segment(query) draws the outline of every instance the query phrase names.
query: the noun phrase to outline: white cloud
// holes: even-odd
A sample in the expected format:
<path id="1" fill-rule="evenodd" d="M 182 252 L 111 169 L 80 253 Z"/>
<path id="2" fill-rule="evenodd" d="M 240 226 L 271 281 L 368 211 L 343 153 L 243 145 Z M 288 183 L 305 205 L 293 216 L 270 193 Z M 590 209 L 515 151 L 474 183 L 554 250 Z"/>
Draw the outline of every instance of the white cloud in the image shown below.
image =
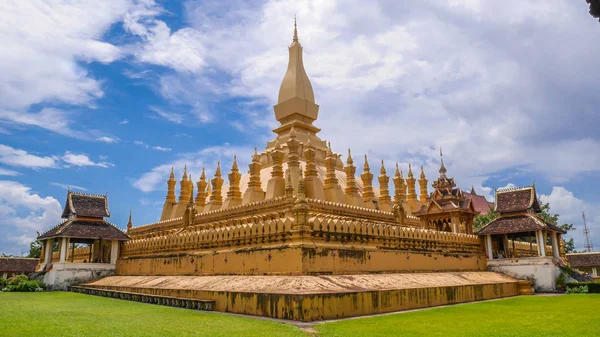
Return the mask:
<path id="1" fill-rule="evenodd" d="M 0 163 L 12 166 L 18 166 L 31 168 L 35 169 L 42 168 L 49 168 L 56 167 L 57 163 L 55 158 L 46 156 L 42 157 L 29 153 L 23 150 L 12 148 L 12 147 L 0 144 Z"/>
<path id="2" fill-rule="evenodd" d="M 112 137 L 104 136 L 96 139 L 96 140 L 107 143 L 115 143 L 119 142 L 119 138 L 115 137 Z"/>
<path id="3" fill-rule="evenodd" d="M 39 194 L 32 191 L 30 187 L 14 181 L 0 181 L 0 233 L 0 245 L 5 253 L 19 255 L 21 250 L 28 252 L 30 242 L 36 239 L 36 231 L 42 232 L 57 224 L 60 220 L 62 209 L 60 202 L 51 196 L 41 197 Z"/>
<path id="4" fill-rule="evenodd" d="M 180 124 L 183 122 L 184 118 L 185 117 L 181 114 L 176 113 L 172 112 L 167 112 L 160 108 L 151 106 L 150 109 L 156 113 L 156 116 L 173 123 Z"/>
<path id="5" fill-rule="evenodd" d="M 83 154 L 77 154 L 67 151 L 61 158 L 61 160 L 68 164 L 80 167 L 87 166 L 96 166 L 106 168 L 114 166 L 114 164 L 105 161 L 101 162 L 95 162 L 88 157 L 87 155 Z"/>
<path id="6" fill-rule="evenodd" d="M 20 173 L 16 171 L 3 168 L 0 168 L 0 175 L 7 176 L 16 176 L 20 175 Z"/>
<path id="7" fill-rule="evenodd" d="M 275 104 L 279 85 L 286 68 L 287 56 L 286 45 L 291 42 L 291 22 L 294 12 L 298 13 L 300 42 L 304 45 L 304 60 L 320 109 L 320 116 L 315 124 L 323 130 L 321 136 L 337 146 L 388 160 L 403 158 L 405 162 L 424 163 L 427 176 L 436 177 L 439 144 L 447 150 L 450 172 L 461 186 L 475 185 L 479 189 L 491 175 L 511 169 L 535 172 L 555 182 L 569 181 L 579 173 L 597 171 L 600 166 L 600 140 L 592 126 L 599 123 L 595 108 L 600 102 L 591 95 L 583 96 L 587 88 L 600 86 L 600 79 L 589 74 L 596 62 L 589 47 L 600 53 L 600 36 L 591 37 L 596 43 L 571 38 L 595 28 L 597 23 L 570 1 L 547 3 L 520 1 L 498 4 L 479 1 L 455 1 L 451 3 L 424 1 L 418 3 L 374 2 L 368 7 L 359 2 L 297 2 L 291 1 L 268 1 L 259 6 L 242 2 L 197 1 L 188 3 L 189 22 L 198 33 L 191 34 L 185 27 L 187 49 L 208 51 L 202 57 L 209 68 L 232 77 L 223 84 L 221 76 L 211 77 L 205 72 L 193 78 L 186 73 L 161 76 L 161 94 L 176 103 L 196 107 L 199 94 L 215 100 L 225 97 L 245 97 L 268 106 L 260 111 L 242 111 L 233 116 L 226 115 L 233 128 L 242 124 L 258 128 L 257 139 L 273 135 L 267 130 L 275 126 L 270 105 Z M 147 30 L 142 34 L 162 34 L 164 38 L 152 40 L 153 48 L 168 50 L 172 43 L 165 37 L 178 34 L 163 27 L 160 33 Z M 150 61 L 181 71 L 182 66 Z M 577 109 L 565 102 L 581 102 Z M 224 112 L 214 120 L 224 119 Z"/>
<path id="8" fill-rule="evenodd" d="M 540 201 L 544 203 L 550 203 L 550 212 L 560 214 L 559 223 L 572 223 L 577 229 L 567 234 L 574 238 L 577 250 L 584 250 L 585 239 L 583 231 L 583 225 L 582 212 L 585 212 L 588 227 L 590 231 L 590 235 L 592 242 L 599 246 L 600 244 L 600 211 L 600 204 L 589 203 L 575 196 L 574 193 L 561 186 L 554 186 L 549 195 L 544 194 L 540 195 Z"/>
<path id="9" fill-rule="evenodd" d="M 205 167 L 207 176 L 213 173 L 216 168 L 218 160 L 221 164 L 222 174 L 225 176 L 233 160 L 233 156 L 237 155 L 239 167 L 244 167 L 255 149 L 248 147 L 235 147 L 225 144 L 226 145 L 209 147 L 197 152 L 179 154 L 176 159 L 165 164 L 154 167 L 151 171 L 144 173 L 137 179 L 133 182 L 133 186 L 137 189 L 144 192 L 150 192 L 158 189 L 168 178 L 173 166 L 177 178 L 181 177 L 184 167 L 187 166 L 187 172 L 192 174 L 192 178 L 198 179 L 201 173 L 202 167 Z"/>
<path id="10" fill-rule="evenodd" d="M 3 76 L 0 92 L 0 105 L 16 109 L 26 107 L 32 104 L 56 100 L 70 104 L 89 104 L 90 101 L 103 96 L 103 92 L 100 81 L 92 77 L 78 62 L 94 62 L 109 63 L 121 57 L 124 53 L 119 47 L 101 40 L 102 35 L 115 23 L 129 13 L 154 6 L 153 1 L 142 1 L 116 0 L 105 3 L 89 0 L 66 3 L 37 1 L 0 1 L 0 11 L 5 19 L 0 22 L 0 42 L 3 47 L 3 52 L 0 56 L 0 72 Z"/>
<path id="11" fill-rule="evenodd" d="M 165 152 L 169 152 L 173 149 L 159 146 L 153 146 L 152 148 L 155 150 Z"/>
<path id="12" fill-rule="evenodd" d="M 12 127 L 35 126 L 70 137 L 91 140 L 104 136 L 95 130 L 78 131 L 70 128 L 75 114 L 55 109 L 42 107 L 37 113 L 29 110 L 32 105 L 49 103 L 56 104 L 93 106 L 94 101 L 104 95 L 103 80 L 96 77 L 86 69 L 85 64 L 95 62 L 110 63 L 128 54 L 126 48 L 103 41 L 104 34 L 117 22 L 136 13 L 152 12 L 157 13 L 156 6 L 152 0 L 116 0 L 104 3 L 92 0 L 85 0 L 70 2 L 32 0 L 30 1 L 0 1 L 0 11 L 4 20 L 0 20 L 0 44 L 2 48 L 0 55 L 0 73 L 2 77 L 0 84 L 0 120 Z"/>
<path id="13" fill-rule="evenodd" d="M 130 122 L 126 119 L 125 119 L 120 122 L 119 123 L 119 124 L 124 125 L 129 123 Z"/>
<path id="14" fill-rule="evenodd" d="M 48 184 L 54 186 L 55 186 L 68 190 L 76 190 L 87 191 L 87 188 L 82 187 L 75 185 L 71 185 L 54 182 L 52 182 Z"/>

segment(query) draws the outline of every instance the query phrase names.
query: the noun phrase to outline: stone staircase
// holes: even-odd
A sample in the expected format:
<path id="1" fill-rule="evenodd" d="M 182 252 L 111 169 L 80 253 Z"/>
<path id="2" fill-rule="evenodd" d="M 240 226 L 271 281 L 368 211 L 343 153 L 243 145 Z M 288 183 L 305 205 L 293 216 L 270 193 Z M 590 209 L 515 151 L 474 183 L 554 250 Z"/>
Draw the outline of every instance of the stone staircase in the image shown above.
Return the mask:
<path id="1" fill-rule="evenodd" d="M 144 303 L 153 304 L 190 309 L 208 311 L 212 311 L 215 303 L 213 300 L 207 300 L 184 298 L 149 294 L 145 294 L 121 291 L 113 290 L 99 289 L 82 286 L 71 286 L 70 289 L 72 292 L 90 295 L 101 296 Z"/>

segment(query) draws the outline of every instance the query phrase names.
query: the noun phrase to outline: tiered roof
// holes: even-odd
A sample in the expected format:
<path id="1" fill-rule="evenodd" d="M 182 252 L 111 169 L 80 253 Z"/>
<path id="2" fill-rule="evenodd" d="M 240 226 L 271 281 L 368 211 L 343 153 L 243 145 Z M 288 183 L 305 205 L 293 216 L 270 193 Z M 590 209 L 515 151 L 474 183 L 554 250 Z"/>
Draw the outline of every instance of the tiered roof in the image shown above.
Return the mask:
<path id="1" fill-rule="evenodd" d="M 110 213 L 108 209 L 108 201 L 106 195 L 99 195 L 80 193 L 69 191 L 67 197 L 62 215 L 62 218 L 69 218 L 69 216 L 75 215 L 81 217 L 92 217 L 97 218 L 110 217 Z"/>
<path id="2" fill-rule="evenodd" d="M 37 239 L 48 239 L 58 237 L 67 237 L 76 239 L 107 240 L 118 240 L 122 241 L 130 239 L 127 235 L 115 225 L 103 219 L 109 217 L 108 200 L 106 195 L 99 195 L 73 192 L 69 190 L 62 215 L 66 220 L 40 235 Z"/>
<path id="3" fill-rule="evenodd" d="M 546 230 L 564 234 L 567 232 L 552 224 L 546 222 L 538 215 L 541 210 L 534 185 L 526 187 L 506 189 L 496 191 L 496 204 L 495 211 L 501 215 L 479 230 L 476 234 L 481 235 L 489 235 L 530 232 L 541 230 Z"/>

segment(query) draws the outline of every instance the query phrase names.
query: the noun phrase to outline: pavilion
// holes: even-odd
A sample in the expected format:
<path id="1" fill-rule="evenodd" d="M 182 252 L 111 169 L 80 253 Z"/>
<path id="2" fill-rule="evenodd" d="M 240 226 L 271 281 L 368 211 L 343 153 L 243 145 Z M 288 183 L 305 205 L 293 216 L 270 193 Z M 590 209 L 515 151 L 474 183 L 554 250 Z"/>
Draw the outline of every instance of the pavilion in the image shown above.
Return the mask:
<path id="1" fill-rule="evenodd" d="M 560 228 L 543 220 L 539 215 L 541 208 L 536 194 L 535 185 L 529 187 L 500 190 L 496 191 L 496 205 L 495 212 L 500 213 L 498 217 L 479 230 L 476 234 L 485 237 L 486 254 L 489 260 L 497 258 L 517 258 L 538 256 L 543 257 L 550 255 L 556 258 L 560 257 L 560 235 L 567 233 Z M 551 246 L 551 251 L 547 251 L 546 242 L 550 236 Z M 542 242 L 545 244 L 537 244 L 534 253 L 533 242 L 538 243 Z M 529 250 L 522 249 L 524 242 Z"/>
<path id="2" fill-rule="evenodd" d="M 111 216 L 108 207 L 108 200 L 106 195 L 96 195 L 80 193 L 69 191 L 67 197 L 62 215 L 65 220 L 53 228 L 42 234 L 38 238 L 43 244 L 42 260 L 38 271 L 48 272 L 43 281 L 50 285 L 58 283 L 65 277 L 75 279 L 72 274 L 85 275 L 86 271 L 100 273 L 114 272 L 119 253 L 120 243 L 129 240 L 128 235 L 113 224 L 103 218 Z M 56 274 L 59 270 L 64 274 L 56 279 Z M 53 259 L 53 255 L 58 255 L 58 259 Z M 58 250 L 58 254 L 53 254 L 54 250 Z"/>
<path id="3" fill-rule="evenodd" d="M 488 269 L 523 279 L 534 279 L 536 291 L 555 291 L 556 278 L 560 273 L 559 266 L 565 264 L 562 258 L 564 254 L 561 250 L 560 241 L 560 235 L 567 233 L 560 228 L 543 220 L 539 215 L 541 209 L 534 185 L 527 187 L 497 190 L 495 211 L 500 215 L 475 233 L 484 239 Z"/>

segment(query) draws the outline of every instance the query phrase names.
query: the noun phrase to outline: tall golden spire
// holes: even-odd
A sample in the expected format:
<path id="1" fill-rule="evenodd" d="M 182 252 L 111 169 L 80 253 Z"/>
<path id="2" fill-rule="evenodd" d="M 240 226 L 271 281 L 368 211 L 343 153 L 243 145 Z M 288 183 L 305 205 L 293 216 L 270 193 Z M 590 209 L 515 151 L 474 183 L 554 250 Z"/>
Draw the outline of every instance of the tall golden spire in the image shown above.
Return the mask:
<path id="1" fill-rule="evenodd" d="M 198 206 L 203 207 L 206 205 L 206 190 L 207 184 L 205 172 L 205 168 L 203 166 L 201 175 L 199 180 L 197 183 L 197 195 L 195 201 Z"/>
<path id="2" fill-rule="evenodd" d="M 174 174 L 174 169 L 172 166 L 172 168 L 169 179 L 167 182 L 168 186 L 168 191 L 167 196 L 166 198 L 167 202 L 174 203 L 176 202 L 175 189 L 176 182 Z"/>
<path id="3" fill-rule="evenodd" d="M 234 158 L 232 166 L 231 171 L 228 175 L 229 183 L 229 188 L 227 192 L 227 197 L 223 205 L 223 209 L 224 208 L 234 207 L 240 205 L 242 201 L 242 197 L 239 184 L 240 184 L 240 180 L 241 176 L 237 163 L 237 156 L 234 155 Z"/>
<path id="4" fill-rule="evenodd" d="M 379 190 L 379 205 L 381 210 L 386 211 L 391 211 L 391 198 L 389 192 L 389 178 L 386 173 L 386 170 L 384 165 L 384 161 L 382 159 L 381 164 L 380 174 L 378 180 L 380 185 Z"/>
<path id="5" fill-rule="evenodd" d="M 293 42 L 298 42 L 297 28 L 296 15 L 294 15 L 294 31 Z"/>
<path id="6" fill-rule="evenodd" d="M 249 179 L 246 191 L 244 193 L 242 200 L 242 204 L 245 204 L 258 201 L 262 201 L 265 197 L 265 193 L 262 189 L 260 177 L 260 173 L 262 166 L 260 160 L 260 156 L 257 151 L 257 149 L 255 146 L 254 152 L 251 163 L 248 165 L 249 169 Z"/>
<path id="7" fill-rule="evenodd" d="M 314 134 L 320 130 L 312 126 L 312 122 L 317 119 L 319 106 L 315 104 L 314 92 L 310 81 L 306 73 L 303 62 L 302 47 L 298 40 L 296 20 L 294 18 L 294 32 L 292 44 L 289 47 L 289 58 L 287 70 L 281 83 L 278 98 L 278 104 L 274 106 L 275 116 L 282 126 L 287 125 L 287 127 L 281 130 L 273 130 L 281 136 L 289 132 L 289 123 L 308 132 Z"/>
<path id="8" fill-rule="evenodd" d="M 406 179 L 408 190 L 407 200 L 410 202 L 411 201 L 415 201 L 417 200 L 416 187 L 415 185 L 416 181 L 413 174 L 411 165 L 409 162 L 409 165 L 408 178 Z"/>
<path id="9" fill-rule="evenodd" d="M 184 168 L 184 172 L 182 178 L 180 182 L 180 190 L 179 203 L 183 203 L 184 207 L 186 205 L 189 200 L 190 195 L 189 194 L 189 188 L 187 170 L 187 165 L 185 165 Z"/>
<path id="10" fill-rule="evenodd" d="M 395 174 L 393 179 L 394 185 L 394 203 L 398 205 L 402 204 L 406 199 L 405 191 L 406 187 L 404 182 L 404 178 L 402 177 L 402 173 L 399 169 L 399 167 L 398 163 L 396 163 L 396 167 Z"/>
<path id="11" fill-rule="evenodd" d="M 221 177 L 220 161 L 218 161 L 217 169 L 216 169 L 214 177 L 211 181 L 212 185 L 212 192 L 210 196 L 210 201 L 208 205 L 209 210 L 216 210 L 221 208 L 223 201 L 221 189 L 223 184 L 223 180 Z"/>
<path id="12" fill-rule="evenodd" d="M 428 195 L 427 186 L 428 180 L 427 180 L 424 172 L 423 165 L 421 165 L 421 171 L 419 180 L 420 194 L 419 199 L 421 203 L 425 203 L 427 201 Z"/>
<path id="13" fill-rule="evenodd" d="M 373 208 L 375 207 L 373 203 L 375 196 L 372 185 L 373 174 L 370 172 L 370 168 L 368 162 L 367 156 L 365 153 L 364 160 L 363 172 L 360 176 L 363 183 L 363 190 L 362 197 L 366 207 Z"/>
<path id="14" fill-rule="evenodd" d="M 353 163 L 354 163 L 352 158 L 350 149 L 348 149 L 348 156 L 344 170 L 346 174 L 346 179 L 345 200 L 347 204 L 358 206 L 364 206 L 364 203 L 359 193 L 355 178 L 356 168 Z"/>

